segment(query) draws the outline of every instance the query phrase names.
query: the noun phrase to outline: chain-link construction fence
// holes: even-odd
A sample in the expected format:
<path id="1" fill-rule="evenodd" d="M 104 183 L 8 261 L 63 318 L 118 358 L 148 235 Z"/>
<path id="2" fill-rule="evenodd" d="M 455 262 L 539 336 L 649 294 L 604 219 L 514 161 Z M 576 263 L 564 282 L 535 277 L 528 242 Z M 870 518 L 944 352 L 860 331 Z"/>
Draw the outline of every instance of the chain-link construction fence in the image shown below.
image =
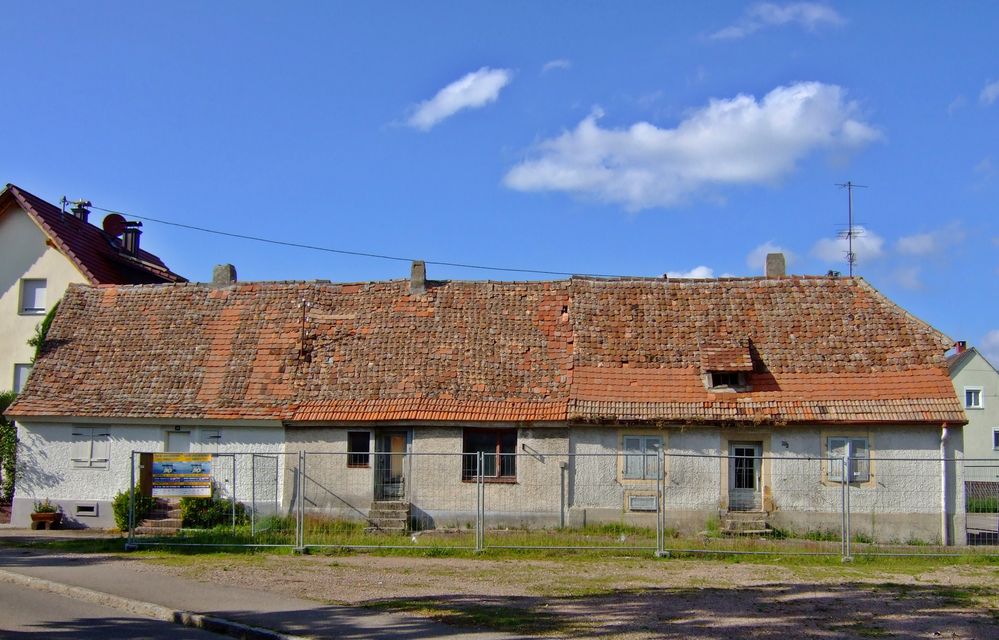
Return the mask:
<path id="1" fill-rule="evenodd" d="M 732 456 L 665 452 L 651 445 L 622 453 L 418 453 L 403 451 L 348 453 L 295 452 L 219 454 L 212 459 L 213 498 L 188 498 L 162 505 L 158 513 L 173 514 L 179 532 L 169 537 L 149 514 L 131 515 L 129 545 L 172 544 L 374 548 L 489 549 L 631 549 L 659 553 L 741 553 L 842 555 L 996 553 L 999 542 L 999 462 L 931 458 L 837 457 L 823 458 L 760 454 L 759 449 L 734 447 Z M 135 468 L 147 454 L 133 455 Z"/>

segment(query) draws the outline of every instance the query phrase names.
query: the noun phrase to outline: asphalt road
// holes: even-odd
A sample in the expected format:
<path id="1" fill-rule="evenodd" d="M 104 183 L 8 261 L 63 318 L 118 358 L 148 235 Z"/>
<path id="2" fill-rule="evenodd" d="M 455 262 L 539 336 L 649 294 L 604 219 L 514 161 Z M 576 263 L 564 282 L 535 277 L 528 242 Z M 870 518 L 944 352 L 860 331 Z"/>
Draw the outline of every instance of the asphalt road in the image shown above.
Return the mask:
<path id="1" fill-rule="evenodd" d="M 105 640 L 112 638 L 121 639 L 219 640 L 223 636 L 170 623 L 136 616 L 119 610 L 89 603 L 44 591 L 24 587 L 0 581 L 0 637 L 6 640 L 45 639 L 59 640 L 80 639 Z"/>

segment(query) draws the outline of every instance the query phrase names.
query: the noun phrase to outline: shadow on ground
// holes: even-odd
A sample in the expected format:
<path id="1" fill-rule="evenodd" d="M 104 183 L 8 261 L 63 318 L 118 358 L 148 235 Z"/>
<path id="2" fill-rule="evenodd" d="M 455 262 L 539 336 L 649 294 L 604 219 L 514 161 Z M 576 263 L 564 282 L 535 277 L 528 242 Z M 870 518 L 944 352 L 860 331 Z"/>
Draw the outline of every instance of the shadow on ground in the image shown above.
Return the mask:
<path id="1" fill-rule="evenodd" d="M 712 640 L 735 638 L 774 639 L 800 638 L 943 637 L 972 638 L 999 637 L 999 611 L 990 611 L 976 604 L 982 597 L 996 599 L 995 588 L 967 589 L 896 584 L 875 585 L 850 583 L 835 586 L 784 584 L 734 588 L 647 589 L 611 592 L 600 595 L 558 598 L 498 597 L 478 595 L 391 599 L 368 602 L 367 606 L 385 610 L 414 612 L 456 625 L 482 625 L 503 632 L 596 637 L 625 634 L 629 637 L 686 638 Z"/>

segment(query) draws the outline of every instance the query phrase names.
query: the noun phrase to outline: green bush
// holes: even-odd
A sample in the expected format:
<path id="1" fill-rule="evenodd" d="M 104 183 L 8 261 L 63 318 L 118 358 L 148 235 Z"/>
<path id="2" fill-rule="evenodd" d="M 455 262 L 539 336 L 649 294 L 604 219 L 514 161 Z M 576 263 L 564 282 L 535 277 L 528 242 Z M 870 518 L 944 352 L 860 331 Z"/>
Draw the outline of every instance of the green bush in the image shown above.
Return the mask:
<path id="1" fill-rule="evenodd" d="M 183 497 L 180 501 L 183 526 L 187 528 L 211 528 L 222 525 L 231 525 L 233 521 L 233 505 L 231 501 L 220 498 L 217 494 L 216 486 L 212 485 L 212 497 L 206 498 Z M 248 522 L 244 504 L 236 502 L 235 507 L 235 524 L 240 525 Z"/>
<path id="2" fill-rule="evenodd" d="M 15 485 L 17 436 L 16 425 L 1 414 L 15 401 L 16 395 L 13 391 L 0 392 L 0 479 L 0 504 L 10 504 L 14 493 Z"/>
<path id="3" fill-rule="evenodd" d="M 122 531 L 127 531 L 129 524 L 129 491 L 126 489 L 116 494 L 112 503 L 112 508 L 115 521 L 117 528 Z M 139 486 L 135 487 L 135 524 L 137 525 L 146 518 L 155 506 L 156 500 L 151 497 L 143 495 Z"/>

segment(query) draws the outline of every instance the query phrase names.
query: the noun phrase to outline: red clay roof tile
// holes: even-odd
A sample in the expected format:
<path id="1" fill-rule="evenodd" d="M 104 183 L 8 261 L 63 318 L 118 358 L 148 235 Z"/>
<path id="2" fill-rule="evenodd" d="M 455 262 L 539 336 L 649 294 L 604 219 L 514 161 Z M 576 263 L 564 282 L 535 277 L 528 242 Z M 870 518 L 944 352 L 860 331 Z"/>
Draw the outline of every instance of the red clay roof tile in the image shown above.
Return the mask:
<path id="1" fill-rule="evenodd" d="M 312 422 L 406 420 L 433 421 L 591 421 L 646 420 L 690 422 L 965 422 L 949 381 L 943 354 L 951 341 L 891 303 L 859 279 L 786 277 L 694 281 L 570 279 L 562 282 L 432 282 L 424 295 L 410 295 L 407 281 L 341 284 L 253 283 L 220 288 L 207 285 L 71 287 L 50 330 L 48 342 L 26 389 L 8 413 L 16 417 L 47 416 L 254 419 Z M 714 366 L 746 372 L 750 391 L 721 393 L 706 390 L 700 374 Z M 301 300 L 309 301 L 303 331 Z"/>

